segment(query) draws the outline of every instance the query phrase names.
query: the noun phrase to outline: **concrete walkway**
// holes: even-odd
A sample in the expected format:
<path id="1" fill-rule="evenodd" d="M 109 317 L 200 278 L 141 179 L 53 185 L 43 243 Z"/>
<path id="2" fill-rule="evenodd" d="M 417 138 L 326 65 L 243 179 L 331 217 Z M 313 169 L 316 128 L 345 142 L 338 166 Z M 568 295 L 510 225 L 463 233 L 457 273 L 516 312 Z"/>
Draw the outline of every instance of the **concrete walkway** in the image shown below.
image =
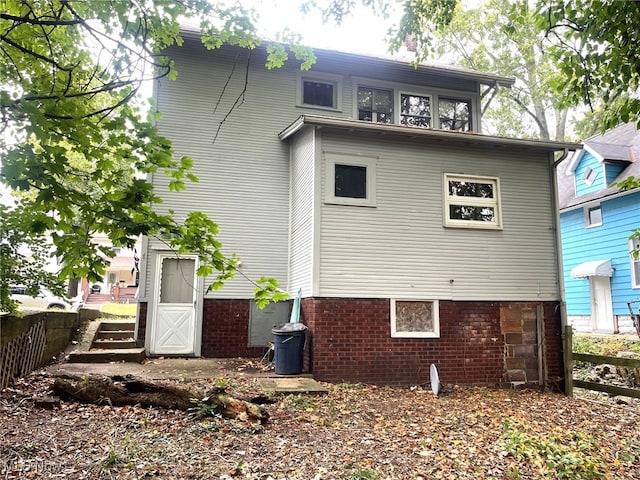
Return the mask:
<path id="1" fill-rule="evenodd" d="M 81 376 L 90 375 L 119 376 L 131 375 L 148 380 L 177 380 L 188 381 L 207 380 L 223 377 L 228 370 L 228 360 L 222 359 L 196 358 L 148 358 L 143 364 L 128 362 L 96 363 L 61 363 L 51 365 L 45 368 L 49 374 L 56 376 L 65 375 Z M 256 378 L 259 386 L 266 393 L 309 393 L 320 394 L 327 393 L 327 389 L 307 374 L 282 376 L 271 372 L 258 372 L 246 371 L 243 375 Z"/>

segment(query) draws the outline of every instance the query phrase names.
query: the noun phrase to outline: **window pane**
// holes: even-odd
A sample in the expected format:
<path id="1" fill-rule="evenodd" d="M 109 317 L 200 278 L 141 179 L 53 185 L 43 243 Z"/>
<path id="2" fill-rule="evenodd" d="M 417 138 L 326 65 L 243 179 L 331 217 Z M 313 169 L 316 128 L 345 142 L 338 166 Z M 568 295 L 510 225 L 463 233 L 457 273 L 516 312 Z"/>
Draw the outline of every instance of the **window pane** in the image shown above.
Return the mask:
<path id="1" fill-rule="evenodd" d="M 335 164 L 335 190 L 334 195 L 337 197 L 344 197 L 366 199 L 366 195 L 367 187 L 366 183 L 367 169 L 365 166 Z"/>
<path id="2" fill-rule="evenodd" d="M 464 182 L 460 181 L 449 181 L 449 195 L 453 196 L 464 197 L 489 198 L 494 198 L 494 185 L 490 183 Z"/>
<path id="3" fill-rule="evenodd" d="M 371 110 L 372 104 L 373 94 L 373 90 L 368 88 L 358 87 L 358 107 L 367 110 Z"/>
<path id="4" fill-rule="evenodd" d="M 589 217 L 589 225 L 594 225 L 603 223 L 602 222 L 602 212 L 600 207 L 595 207 L 597 208 L 593 208 L 589 209 L 588 213 Z"/>
<path id="5" fill-rule="evenodd" d="M 335 107 L 334 96 L 334 85 L 329 83 L 325 83 L 306 80 L 303 83 L 303 104 L 314 105 L 328 107 Z"/>
<path id="6" fill-rule="evenodd" d="M 466 220 L 490 222 L 495 222 L 495 208 L 493 207 L 462 205 L 450 205 L 449 210 L 450 219 L 455 220 Z"/>
<path id="7" fill-rule="evenodd" d="M 434 332 L 433 302 L 415 301 L 395 301 L 396 309 L 395 315 L 396 321 L 396 332 Z"/>
<path id="8" fill-rule="evenodd" d="M 470 102 L 465 100 L 458 100 L 454 99 L 440 98 L 438 103 L 440 120 L 440 128 L 446 130 L 452 130 L 469 131 L 471 128 L 470 118 L 471 114 Z"/>
<path id="9" fill-rule="evenodd" d="M 368 87 L 358 87 L 358 116 L 359 120 L 371 121 L 381 123 L 392 123 L 393 117 L 393 92 L 390 90 L 376 89 Z"/>
<path id="10" fill-rule="evenodd" d="M 160 303 L 192 303 L 194 295 L 194 288 L 195 260 L 191 259 L 164 258 L 162 261 L 161 274 Z"/>
<path id="11" fill-rule="evenodd" d="M 401 97 L 401 124 L 412 126 L 430 127 L 430 98 L 426 96 L 411 95 L 403 94 Z"/>

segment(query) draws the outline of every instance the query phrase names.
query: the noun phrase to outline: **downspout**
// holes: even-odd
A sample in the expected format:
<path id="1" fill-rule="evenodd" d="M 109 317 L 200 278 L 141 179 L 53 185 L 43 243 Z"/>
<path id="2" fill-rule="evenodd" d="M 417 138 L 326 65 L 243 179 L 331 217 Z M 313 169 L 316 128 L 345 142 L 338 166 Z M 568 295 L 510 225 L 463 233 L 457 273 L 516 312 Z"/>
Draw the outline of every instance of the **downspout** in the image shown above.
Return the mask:
<path id="1" fill-rule="evenodd" d="M 556 249 L 556 263 L 558 270 L 558 282 L 560 293 L 560 303 L 561 329 L 563 337 L 565 328 L 567 324 L 567 317 L 565 291 L 564 276 L 562 261 L 562 250 L 559 206 L 557 188 L 557 168 L 560 163 L 566 159 L 569 153 L 569 149 L 565 148 L 561 156 L 551 164 L 552 174 L 552 204 L 554 212 L 554 224 Z"/>
<path id="2" fill-rule="evenodd" d="M 557 168 L 560 163 L 567 158 L 569 151 L 566 147 L 562 154 L 557 160 L 553 161 L 553 157 L 551 157 L 552 183 L 552 201 L 554 213 L 554 222 L 556 250 L 556 263 L 558 270 L 558 284 L 560 297 L 561 338 L 563 355 L 563 365 L 564 387 L 565 393 L 570 394 L 572 382 L 572 367 L 573 363 L 571 359 L 572 345 L 569 344 L 571 337 L 570 332 L 567 337 L 567 317 L 564 275 L 562 259 L 562 249 L 560 223 L 560 217 L 557 187 Z M 543 375 L 547 376 L 546 370 Z"/>

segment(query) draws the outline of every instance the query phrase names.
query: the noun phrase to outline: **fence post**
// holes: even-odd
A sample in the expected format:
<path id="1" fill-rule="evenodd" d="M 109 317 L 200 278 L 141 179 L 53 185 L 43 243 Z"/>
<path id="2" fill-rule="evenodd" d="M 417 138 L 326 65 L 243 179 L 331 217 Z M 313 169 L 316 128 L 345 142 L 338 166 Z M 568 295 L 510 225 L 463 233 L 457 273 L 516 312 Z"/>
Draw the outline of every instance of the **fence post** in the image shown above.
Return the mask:
<path id="1" fill-rule="evenodd" d="M 571 325 L 566 325 L 564 332 L 564 340 L 563 344 L 564 352 L 564 366 L 565 388 L 565 394 L 568 396 L 573 396 L 573 380 L 572 373 L 573 375 L 572 336 L 573 333 Z"/>

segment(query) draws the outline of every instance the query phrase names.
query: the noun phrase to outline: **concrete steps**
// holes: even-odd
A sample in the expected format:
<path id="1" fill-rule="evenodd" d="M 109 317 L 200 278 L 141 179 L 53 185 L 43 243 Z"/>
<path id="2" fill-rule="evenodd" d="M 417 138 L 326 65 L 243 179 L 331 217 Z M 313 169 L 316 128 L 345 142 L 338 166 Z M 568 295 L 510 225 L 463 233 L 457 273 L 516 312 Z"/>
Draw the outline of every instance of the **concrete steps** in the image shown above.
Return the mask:
<path id="1" fill-rule="evenodd" d="M 105 321 L 97 320 L 90 325 L 78 350 L 74 351 L 69 354 L 68 362 L 75 363 L 98 363 L 121 362 L 131 362 L 142 363 L 145 358 L 145 349 L 137 347 L 134 339 L 135 321 Z"/>

